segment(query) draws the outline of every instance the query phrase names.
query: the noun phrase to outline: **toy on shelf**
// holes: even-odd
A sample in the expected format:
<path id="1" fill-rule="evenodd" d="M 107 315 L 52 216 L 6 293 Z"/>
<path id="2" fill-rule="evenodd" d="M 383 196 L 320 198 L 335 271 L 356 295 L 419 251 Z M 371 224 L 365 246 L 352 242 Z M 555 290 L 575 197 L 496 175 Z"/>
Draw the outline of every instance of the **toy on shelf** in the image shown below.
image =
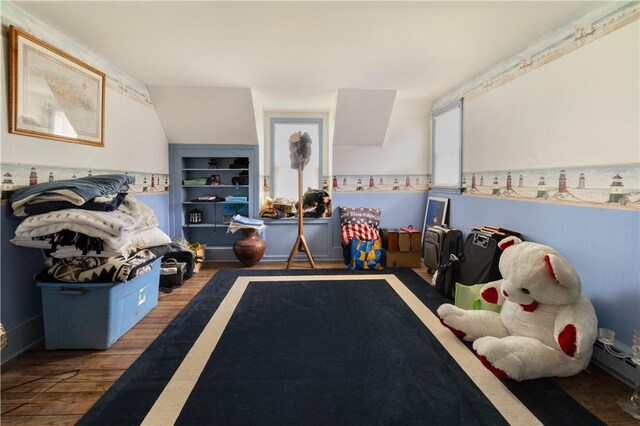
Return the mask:
<path id="1" fill-rule="evenodd" d="M 497 376 L 518 381 L 550 376 L 568 376 L 576 374 L 588 365 L 597 335 L 597 319 L 591 302 L 583 295 L 579 276 L 569 262 L 551 247 L 531 242 L 523 242 L 514 235 L 501 241 L 498 246 L 503 250 L 499 266 L 503 279 L 486 284 L 480 294 L 486 302 L 502 305 L 501 312 L 464 310 L 450 304 L 443 304 L 438 310 L 441 322 L 462 339 L 474 342 L 473 347 L 483 364 Z"/>

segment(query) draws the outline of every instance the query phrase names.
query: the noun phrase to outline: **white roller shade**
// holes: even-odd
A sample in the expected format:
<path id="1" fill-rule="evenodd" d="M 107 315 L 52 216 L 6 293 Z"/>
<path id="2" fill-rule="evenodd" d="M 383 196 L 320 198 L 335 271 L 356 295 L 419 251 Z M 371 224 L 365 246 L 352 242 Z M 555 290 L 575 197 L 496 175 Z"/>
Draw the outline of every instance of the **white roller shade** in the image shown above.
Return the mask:
<path id="1" fill-rule="evenodd" d="M 433 169 L 432 170 L 432 187 L 441 189 L 458 190 L 461 186 L 461 156 L 462 134 L 461 120 L 462 116 L 462 102 L 459 101 L 436 112 L 432 115 L 432 127 L 433 131 L 432 146 Z"/>

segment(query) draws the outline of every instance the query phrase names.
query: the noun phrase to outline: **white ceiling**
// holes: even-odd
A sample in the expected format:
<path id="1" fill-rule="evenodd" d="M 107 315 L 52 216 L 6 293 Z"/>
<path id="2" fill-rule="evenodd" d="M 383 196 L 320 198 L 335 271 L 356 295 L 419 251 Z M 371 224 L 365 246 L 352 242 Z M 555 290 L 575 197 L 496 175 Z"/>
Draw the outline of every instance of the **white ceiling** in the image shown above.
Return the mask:
<path id="1" fill-rule="evenodd" d="M 435 100 L 456 86 L 531 43 L 544 34 L 556 28 L 565 20 L 578 17 L 594 6 L 594 2 L 571 1 L 515 2 L 279 2 L 149 1 L 127 2 L 67 1 L 17 1 L 17 5 L 149 86 L 172 86 L 245 87 L 272 93 L 320 92 L 341 89 L 398 89 L 398 98 L 409 98 Z"/>

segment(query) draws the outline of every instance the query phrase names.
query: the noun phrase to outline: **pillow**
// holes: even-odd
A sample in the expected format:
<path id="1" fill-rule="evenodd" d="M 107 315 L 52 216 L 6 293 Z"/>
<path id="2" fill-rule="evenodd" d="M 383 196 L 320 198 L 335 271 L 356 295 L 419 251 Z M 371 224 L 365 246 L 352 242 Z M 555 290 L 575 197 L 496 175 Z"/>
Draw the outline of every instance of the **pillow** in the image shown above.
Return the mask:
<path id="1" fill-rule="evenodd" d="M 131 244 L 139 249 L 143 249 L 157 246 L 166 245 L 171 243 L 171 238 L 161 230 L 157 227 L 153 227 L 148 229 L 136 232 L 131 235 Z"/>
<path id="2" fill-rule="evenodd" d="M 340 219 L 341 225 L 353 224 L 368 225 L 379 229 L 380 223 L 381 208 L 363 208 L 339 207 Z"/>
<path id="3" fill-rule="evenodd" d="M 351 243 L 351 260 L 349 264 L 349 269 L 355 270 L 356 269 L 362 270 L 377 269 L 382 269 L 380 262 L 382 252 L 380 239 L 370 240 L 359 240 L 354 238 Z"/>

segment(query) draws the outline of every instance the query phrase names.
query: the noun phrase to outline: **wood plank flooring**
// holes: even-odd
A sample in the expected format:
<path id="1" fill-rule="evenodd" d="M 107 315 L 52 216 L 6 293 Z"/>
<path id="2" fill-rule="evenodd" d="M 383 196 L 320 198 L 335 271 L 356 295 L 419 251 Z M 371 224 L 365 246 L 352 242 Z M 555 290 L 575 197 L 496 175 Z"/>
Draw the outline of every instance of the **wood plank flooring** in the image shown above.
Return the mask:
<path id="1" fill-rule="evenodd" d="M 0 423 L 4 425 L 74 425 L 137 358 L 204 286 L 218 270 L 239 268 L 237 263 L 216 263 L 206 265 L 201 271 L 181 287 L 168 294 L 160 293 L 158 306 L 121 338 L 109 350 L 68 350 L 46 351 L 42 345 L 31 350 L 6 363 L 1 368 L 0 385 L 1 412 Z M 620 426 L 640 424 L 617 407 L 616 400 L 631 397 L 632 389 L 607 374 L 592 364 L 588 370 L 570 378 L 554 379 L 573 397 L 607 424 Z M 286 262 L 262 262 L 251 269 L 284 269 Z M 345 268 L 341 262 L 316 262 L 317 268 Z M 309 262 L 295 262 L 292 269 L 309 269 Z M 425 268 L 416 268 L 417 272 L 425 279 L 429 277 Z"/>

